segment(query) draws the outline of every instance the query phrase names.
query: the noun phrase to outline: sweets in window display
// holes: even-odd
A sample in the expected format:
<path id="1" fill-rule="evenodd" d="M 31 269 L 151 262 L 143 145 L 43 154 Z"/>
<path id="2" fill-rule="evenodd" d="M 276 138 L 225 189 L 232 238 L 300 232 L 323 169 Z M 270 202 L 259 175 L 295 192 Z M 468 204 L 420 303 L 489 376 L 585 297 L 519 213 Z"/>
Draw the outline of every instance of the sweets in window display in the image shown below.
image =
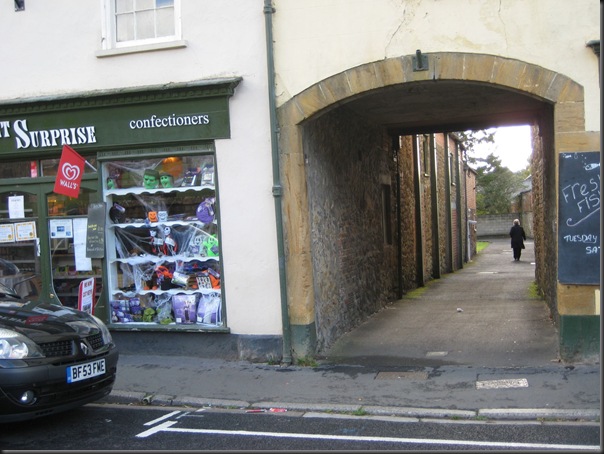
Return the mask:
<path id="1" fill-rule="evenodd" d="M 210 234 L 197 225 L 171 225 L 159 224 L 153 227 L 139 226 L 128 227 L 115 230 L 115 236 L 116 257 L 124 259 L 148 255 L 156 257 L 179 257 L 183 258 L 206 257 L 219 257 L 219 242 L 216 234 Z"/>
<path id="2" fill-rule="evenodd" d="M 166 188 L 170 188 L 174 187 L 174 178 L 171 174 L 167 173 L 163 172 L 165 173 L 160 173 L 159 180 L 160 178 L 160 183 L 161 187 Z"/>
<path id="3" fill-rule="evenodd" d="M 172 296 L 172 306 L 174 314 L 174 319 L 177 324 L 191 324 L 196 322 L 197 318 L 197 296 L 193 294 L 178 294 Z"/>
<path id="4" fill-rule="evenodd" d="M 195 324 L 213 326 L 218 326 L 222 325 L 221 310 L 221 296 L 219 291 L 213 291 L 200 294 L 189 294 L 159 295 L 147 302 L 147 306 L 142 305 L 139 298 L 126 298 L 111 301 L 112 323 L 133 323 L 137 322 L 165 324 Z"/>
<path id="5" fill-rule="evenodd" d="M 162 254 L 172 256 L 177 254 L 178 250 L 178 243 L 175 237 L 172 233 L 172 229 L 168 226 L 164 226 L 163 230 L 164 236 L 164 243 L 162 249 Z"/>
<path id="6" fill-rule="evenodd" d="M 183 177 L 181 186 L 185 187 L 186 186 L 195 186 L 199 184 L 198 177 L 199 179 L 199 171 L 195 168 L 189 168 Z"/>
<path id="7" fill-rule="evenodd" d="M 208 164 L 204 165 L 201 171 L 201 184 L 204 185 L 214 185 L 214 165 L 212 164 Z"/>
<path id="8" fill-rule="evenodd" d="M 215 216 L 215 212 L 214 208 L 215 204 L 215 197 L 207 197 L 201 202 L 200 202 L 196 209 L 196 216 L 199 221 L 205 224 L 211 224 L 214 220 Z"/>
<path id="9" fill-rule="evenodd" d="M 213 187 L 215 180 L 213 157 L 197 155 L 159 159 L 150 158 L 137 161 L 120 161 L 105 164 L 104 170 L 108 176 L 119 175 L 114 182 L 107 181 L 108 197 L 113 209 L 109 216 L 116 225 L 113 229 L 116 260 L 110 266 L 114 267 L 113 297 L 118 302 L 113 310 L 113 321 L 119 323 L 198 324 L 215 326 L 221 324 L 221 306 L 219 244 L 217 234 L 218 225 L 216 221 L 217 201 Z M 203 299 L 201 309 L 197 303 Z"/>
<path id="10" fill-rule="evenodd" d="M 121 223 L 125 222 L 126 217 L 125 214 L 125 208 L 116 202 L 115 201 L 109 211 L 109 216 L 113 223 Z"/>
<path id="11" fill-rule="evenodd" d="M 211 232 L 216 220 L 217 205 L 215 196 L 205 196 L 200 203 L 198 194 L 180 193 L 176 194 L 167 194 L 162 196 L 143 194 L 129 194 L 125 196 L 115 196 L 109 211 L 109 217 L 114 224 L 123 224 L 144 223 L 149 226 L 153 224 L 180 221 L 184 222 L 195 221 L 202 223 L 205 230 Z"/>
<path id="12" fill-rule="evenodd" d="M 203 293 L 200 298 L 197 304 L 197 323 L 200 324 L 217 326 L 222 324 L 221 313 L 221 297 L 220 292 L 211 292 L 209 293 Z"/>
<path id="13" fill-rule="evenodd" d="M 156 170 L 150 169 L 146 169 L 143 176 L 143 187 L 146 189 L 155 189 L 159 187 L 160 173 Z"/>
<path id="14" fill-rule="evenodd" d="M 216 257 L 219 255 L 218 240 L 215 235 L 208 235 L 203 239 L 202 244 L 202 251 L 200 255 L 210 257 Z"/>
<path id="15" fill-rule="evenodd" d="M 112 177 L 108 177 L 106 181 L 106 185 L 107 189 L 112 190 L 110 189 L 115 189 L 120 188 L 116 179 Z"/>
<path id="16" fill-rule="evenodd" d="M 161 158 L 152 158 L 136 160 L 120 160 L 105 164 L 106 184 L 106 189 L 129 188 L 143 188 L 148 189 L 186 187 L 215 185 L 215 175 L 214 158 L 210 155 L 194 155 L 185 156 L 173 156 Z"/>
<path id="17" fill-rule="evenodd" d="M 160 237 L 158 237 L 158 233 L 157 229 L 153 228 L 152 227 L 149 231 L 149 238 L 150 250 L 151 254 L 155 255 L 159 254 L 163 245 L 163 239 Z"/>

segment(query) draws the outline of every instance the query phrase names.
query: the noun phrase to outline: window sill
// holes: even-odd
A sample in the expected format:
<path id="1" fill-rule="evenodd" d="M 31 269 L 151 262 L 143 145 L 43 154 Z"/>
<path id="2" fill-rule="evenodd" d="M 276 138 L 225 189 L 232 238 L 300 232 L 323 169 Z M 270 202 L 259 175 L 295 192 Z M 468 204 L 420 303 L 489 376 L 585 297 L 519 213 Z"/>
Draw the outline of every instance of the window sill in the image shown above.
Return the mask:
<path id="1" fill-rule="evenodd" d="M 188 324 L 178 324 L 174 323 L 163 325 L 159 323 L 130 322 L 128 323 L 106 323 L 107 327 L 112 331 L 147 331 L 156 332 L 160 331 L 183 332 L 209 332 L 230 333 L 230 328 L 223 326 L 213 326 L 194 323 Z"/>
<path id="2" fill-rule="evenodd" d="M 150 44 L 138 46 L 125 47 L 121 48 L 107 49 L 100 50 L 96 52 L 96 58 L 102 58 L 130 54 L 148 52 L 187 47 L 187 43 L 184 39 L 183 40 L 175 41 L 163 43 Z"/>

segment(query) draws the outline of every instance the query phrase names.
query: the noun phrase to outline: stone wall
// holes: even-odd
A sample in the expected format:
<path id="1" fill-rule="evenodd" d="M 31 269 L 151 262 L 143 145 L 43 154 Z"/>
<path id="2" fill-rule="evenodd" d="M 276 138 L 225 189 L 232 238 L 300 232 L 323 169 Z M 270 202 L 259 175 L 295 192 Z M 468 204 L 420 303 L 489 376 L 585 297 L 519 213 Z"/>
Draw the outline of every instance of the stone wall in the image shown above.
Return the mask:
<path id="1" fill-rule="evenodd" d="M 521 213 L 506 213 L 508 214 L 486 215 L 478 215 L 477 218 L 477 226 L 476 224 L 478 238 L 493 236 L 508 236 L 511 227 L 512 227 L 514 219 L 521 219 Z M 524 226 L 525 222 L 520 223 Z M 525 231 L 528 238 L 528 232 Z"/>
<path id="2" fill-rule="evenodd" d="M 398 155 L 401 177 L 401 187 L 400 202 L 402 214 L 400 221 L 401 243 L 401 260 L 402 264 L 401 277 L 401 285 L 404 292 L 417 287 L 418 276 L 416 238 L 417 237 L 416 222 L 416 200 L 414 186 L 414 148 L 413 143 L 416 136 L 405 136 L 401 138 L 399 155 Z"/>
<path id="3" fill-rule="evenodd" d="M 391 140 L 382 129 L 368 124 L 344 108 L 340 108 L 304 125 L 304 143 L 311 228 L 311 247 L 314 287 L 317 352 L 325 350 L 340 336 L 356 326 L 368 316 L 395 299 L 398 286 L 397 273 L 397 248 L 394 240 L 389 244 L 385 236 L 386 228 L 394 232 L 395 170 Z M 388 208 L 382 205 L 388 198 L 392 202 Z M 385 219 L 391 220 L 387 227 L 383 223 Z"/>

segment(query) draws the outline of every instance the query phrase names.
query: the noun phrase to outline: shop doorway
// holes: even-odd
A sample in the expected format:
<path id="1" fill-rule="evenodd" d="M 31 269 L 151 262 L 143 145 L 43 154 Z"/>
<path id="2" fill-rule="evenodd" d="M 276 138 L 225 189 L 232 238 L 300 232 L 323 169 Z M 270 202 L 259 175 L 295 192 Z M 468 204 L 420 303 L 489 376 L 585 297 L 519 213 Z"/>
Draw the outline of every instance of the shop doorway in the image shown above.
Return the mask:
<path id="1" fill-rule="evenodd" d="M 82 181 L 80 193 L 77 199 L 54 193 L 54 178 L 41 178 L 0 185 L 0 282 L 13 287 L 20 296 L 31 299 L 77 307 L 79 284 L 90 277 L 95 279 L 95 300 L 98 300 L 102 286 L 101 270 L 102 266 L 100 259 L 90 259 L 85 256 L 88 207 L 90 203 L 98 202 L 97 179 L 91 175 L 87 175 Z"/>

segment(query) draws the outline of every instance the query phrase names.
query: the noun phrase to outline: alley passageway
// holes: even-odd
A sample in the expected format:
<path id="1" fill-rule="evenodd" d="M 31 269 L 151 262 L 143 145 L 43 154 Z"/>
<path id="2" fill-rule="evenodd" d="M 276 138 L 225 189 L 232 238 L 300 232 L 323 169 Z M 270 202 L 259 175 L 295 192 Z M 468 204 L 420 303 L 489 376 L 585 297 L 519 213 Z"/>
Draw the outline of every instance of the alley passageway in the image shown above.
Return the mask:
<path id="1" fill-rule="evenodd" d="M 460 270 L 427 283 L 426 287 L 414 291 L 375 314 L 357 328 L 341 337 L 329 350 L 325 358 L 328 362 L 382 367 L 459 365 L 506 367 L 538 366 L 558 362 L 558 334 L 545 301 L 531 292 L 535 278 L 534 241 L 527 241 L 520 262 L 514 261 L 508 238 L 488 238 L 489 245 Z"/>

